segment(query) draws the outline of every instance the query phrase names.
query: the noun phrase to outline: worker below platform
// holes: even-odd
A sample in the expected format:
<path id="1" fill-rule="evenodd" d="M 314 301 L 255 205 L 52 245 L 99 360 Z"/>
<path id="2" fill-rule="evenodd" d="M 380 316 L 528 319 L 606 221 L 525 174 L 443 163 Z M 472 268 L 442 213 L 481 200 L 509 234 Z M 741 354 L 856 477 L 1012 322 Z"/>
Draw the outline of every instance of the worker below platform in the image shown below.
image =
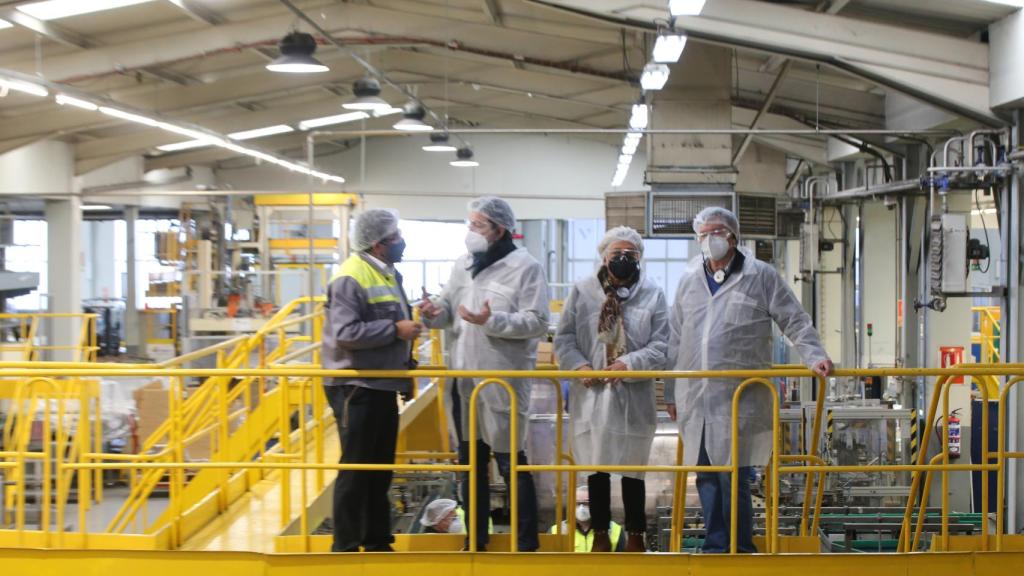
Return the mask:
<path id="1" fill-rule="evenodd" d="M 566 370 L 653 371 L 665 369 L 669 333 L 667 304 L 662 290 L 644 274 L 641 265 L 644 247 L 640 233 L 625 226 L 609 229 L 597 248 L 603 262 L 595 274 L 574 285 L 563 310 L 554 343 L 559 366 Z M 569 402 L 572 449 L 576 464 L 647 466 L 657 425 L 656 389 L 653 378 L 575 380 Z M 645 552 L 646 511 L 646 490 L 643 472 L 621 472 L 621 487 L 628 539 L 625 552 Z M 594 531 L 592 547 L 595 552 L 611 551 L 616 539 L 611 532 L 611 474 L 597 471 L 587 477 L 591 523 Z"/>
<path id="2" fill-rule="evenodd" d="M 402 278 L 393 266 L 402 260 L 405 244 L 398 226 L 398 216 L 390 211 L 374 209 L 360 214 L 355 223 L 352 240 L 355 252 L 346 260 L 328 286 L 325 319 L 322 336 L 322 362 L 325 369 L 405 370 L 413 368 L 411 343 L 423 330 L 422 325 L 411 320 L 411 312 L 402 287 Z M 399 423 L 397 395 L 411 393 L 412 379 L 327 378 L 324 382 L 324 390 L 336 419 L 342 447 L 341 464 L 394 464 Z M 332 551 L 339 552 L 383 552 L 392 551 L 390 486 L 393 473 L 389 471 L 342 471 L 338 475 L 334 489 Z"/>
<path id="3" fill-rule="evenodd" d="M 738 247 L 740 228 L 736 216 L 726 209 L 715 207 L 702 210 L 693 221 L 702 253 L 692 259 L 679 284 L 672 309 L 669 366 L 678 371 L 763 370 L 772 364 L 772 324 L 773 320 L 799 353 L 805 364 L 823 378 L 834 369 L 811 320 L 784 279 L 769 265 L 756 259 L 748 249 Z M 730 551 L 730 505 L 738 507 L 737 551 L 755 553 L 752 535 L 752 504 L 750 492 L 750 467 L 767 464 L 772 446 L 772 392 L 759 384 L 744 390 L 739 402 L 738 443 L 739 486 L 738 501 L 732 504 L 729 473 L 698 473 L 696 483 L 705 521 L 706 536 L 703 553 L 722 553 Z M 735 378 L 709 378 L 694 380 L 680 379 L 667 381 L 665 395 L 670 418 L 679 420 L 679 432 L 683 439 L 685 466 L 730 465 L 731 461 L 733 395 L 742 381 Z"/>
<path id="4" fill-rule="evenodd" d="M 459 370 L 530 370 L 535 368 L 537 344 L 548 328 L 548 288 L 543 267 L 523 248 L 516 247 L 513 241 L 516 220 L 510 205 L 498 197 L 482 197 L 470 202 L 466 244 L 468 252 L 456 261 L 449 279 L 439 297 L 423 299 L 420 310 L 425 323 L 432 328 L 455 329 L 459 335 L 452 354 L 452 368 Z M 463 474 L 462 497 L 469 514 L 475 514 L 478 550 L 486 550 L 490 495 L 488 465 L 492 451 L 506 485 L 510 479 L 510 445 L 515 442 L 518 463 L 527 464 L 525 445 L 531 385 L 527 378 L 509 378 L 516 396 L 517 435 L 511 439 L 510 397 L 497 383 L 480 390 L 477 414 L 477 502 L 482 504 L 474 512 L 469 494 L 468 474 Z M 537 501 L 533 476 L 528 472 L 518 472 L 518 551 L 535 551 L 540 546 L 537 531 Z M 458 380 L 461 435 L 458 460 L 463 464 L 469 463 L 469 401 L 474 389 L 483 379 L 465 379 Z"/>
<path id="5" fill-rule="evenodd" d="M 588 488 L 585 484 L 577 488 L 576 497 L 574 543 L 574 552 L 587 552 L 600 551 L 595 549 L 595 539 L 596 531 L 593 527 Z M 608 533 L 611 544 L 610 551 L 619 552 L 626 551 L 626 541 L 625 532 L 619 524 L 610 519 Z M 558 534 L 558 525 L 551 527 L 550 534 Z M 563 521 L 563 534 L 566 529 L 566 521 Z"/>
<path id="6" fill-rule="evenodd" d="M 420 521 L 425 533 L 465 533 L 464 514 L 455 501 L 447 498 L 437 498 L 429 503 L 425 508 Z"/>

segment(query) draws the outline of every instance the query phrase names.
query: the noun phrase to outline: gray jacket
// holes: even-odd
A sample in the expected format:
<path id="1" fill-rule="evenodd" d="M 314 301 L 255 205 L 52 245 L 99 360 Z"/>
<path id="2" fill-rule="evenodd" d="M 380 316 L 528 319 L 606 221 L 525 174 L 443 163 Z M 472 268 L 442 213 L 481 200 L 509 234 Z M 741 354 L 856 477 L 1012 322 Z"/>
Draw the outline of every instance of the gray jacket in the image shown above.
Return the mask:
<path id="1" fill-rule="evenodd" d="M 322 335 L 322 366 L 326 369 L 357 369 L 402 370 L 414 367 L 411 357 L 411 343 L 397 338 L 396 322 L 410 318 L 410 310 L 397 272 L 390 273 L 361 253 L 352 255 L 342 266 L 341 272 L 331 280 L 327 291 L 326 314 Z M 397 379 L 331 378 L 324 381 L 326 385 L 351 385 L 386 391 L 411 392 L 412 380 L 407 378 Z"/>

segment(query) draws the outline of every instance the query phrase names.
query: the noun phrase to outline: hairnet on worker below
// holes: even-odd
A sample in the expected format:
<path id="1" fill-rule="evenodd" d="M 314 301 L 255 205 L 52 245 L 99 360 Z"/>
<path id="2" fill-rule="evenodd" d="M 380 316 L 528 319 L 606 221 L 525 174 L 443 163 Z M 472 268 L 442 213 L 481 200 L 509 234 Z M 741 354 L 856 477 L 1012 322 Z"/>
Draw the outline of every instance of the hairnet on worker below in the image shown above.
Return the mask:
<path id="1" fill-rule="evenodd" d="M 627 226 L 619 226 L 608 230 L 598 246 L 598 253 L 603 257 L 610 246 L 615 243 L 622 241 L 629 242 L 639 251 L 641 256 L 644 250 L 642 236 L 634 229 Z"/>
<path id="2" fill-rule="evenodd" d="M 470 202 L 468 207 L 470 212 L 479 212 L 485 216 L 494 223 L 499 225 L 510 231 L 516 229 L 516 220 L 511 206 L 504 200 L 500 198 L 491 196 L 486 196 L 475 199 Z"/>
<path id="3" fill-rule="evenodd" d="M 422 517 L 420 521 L 423 526 L 430 527 L 435 526 L 442 521 L 458 506 L 454 500 L 443 498 L 438 498 L 429 503 L 425 508 Z"/>
<path id="4" fill-rule="evenodd" d="M 693 223 L 694 231 L 699 233 L 700 229 L 707 224 L 714 223 L 718 223 L 724 226 L 738 239 L 740 235 L 740 229 L 739 222 L 735 214 L 729 210 L 721 207 L 709 207 L 700 211 L 695 217 Z"/>
<path id="5" fill-rule="evenodd" d="M 357 217 L 352 234 L 353 249 L 361 252 L 368 250 L 377 243 L 398 231 L 398 215 L 394 211 L 382 209 L 371 209 L 363 212 Z"/>

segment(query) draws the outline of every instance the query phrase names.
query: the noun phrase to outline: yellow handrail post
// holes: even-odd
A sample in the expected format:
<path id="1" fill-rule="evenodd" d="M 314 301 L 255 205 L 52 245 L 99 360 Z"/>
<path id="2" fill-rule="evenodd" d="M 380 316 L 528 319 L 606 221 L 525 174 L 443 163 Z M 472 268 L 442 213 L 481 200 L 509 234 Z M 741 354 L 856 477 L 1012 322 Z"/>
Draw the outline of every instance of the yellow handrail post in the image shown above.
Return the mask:
<path id="1" fill-rule="evenodd" d="M 681 552 L 682 536 L 682 531 L 685 526 L 686 497 L 688 473 L 684 471 L 677 471 L 674 475 L 673 504 L 669 551 L 676 553 Z M 675 464 L 680 467 L 683 463 L 684 445 L 681 436 L 677 435 Z"/>
<path id="2" fill-rule="evenodd" d="M 923 465 L 925 460 L 930 436 L 932 432 L 934 418 L 941 395 L 941 391 L 946 384 L 950 377 L 948 375 L 937 377 L 926 418 L 924 435 L 921 440 L 921 446 L 918 453 L 918 460 L 916 464 Z M 911 521 L 913 507 L 917 497 L 922 475 L 916 470 L 912 475 L 911 486 L 904 514 L 904 522 L 898 541 L 897 549 L 902 552 L 909 552 Z"/>
<path id="3" fill-rule="evenodd" d="M 769 389 L 772 400 L 772 454 L 770 460 L 770 469 L 772 480 L 770 489 L 772 502 L 778 502 L 779 424 L 778 394 L 774 385 L 764 378 L 756 377 L 745 380 L 737 387 L 732 399 L 731 475 L 730 480 L 731 487 L 730 528 L 730 554 L 737 554 L 738 520 L 738 508 L 739 466 L 738 462 L 739 456 L 738 438 L 739 432 L 739 401 L 741 394 L 749 385 L 764 385 Z M 766 547 L 768 552 L 772 553 L 776 552 L 778 533 L 778 514 L 773 512 L 768 516 L 769 511 L 766 507 Z"/>
<path id="4" fill-rule="evenodd" d="M 470 552 L 477 552 L 476 523 L 479 502 L 477 501 L 476 480 L 477 473 L 476 458 L 477 454 L 476 445 L 476 414 L 477 400 L 480 392 L 486 385 L 497 384 L 503 387 L 510 398 L 510 477 L 509 481 L 510 515 L 510 545 L 512 553 L 517 551 L 518 488 L 516 455 L 518 451 L 516 420 L 517 401 L 514 388 L 505 380 L 497 378 L 486 378 L 474 387 L 469 403 L 470 410 L 469 431 L 470 453 L 470 529 Z"/>

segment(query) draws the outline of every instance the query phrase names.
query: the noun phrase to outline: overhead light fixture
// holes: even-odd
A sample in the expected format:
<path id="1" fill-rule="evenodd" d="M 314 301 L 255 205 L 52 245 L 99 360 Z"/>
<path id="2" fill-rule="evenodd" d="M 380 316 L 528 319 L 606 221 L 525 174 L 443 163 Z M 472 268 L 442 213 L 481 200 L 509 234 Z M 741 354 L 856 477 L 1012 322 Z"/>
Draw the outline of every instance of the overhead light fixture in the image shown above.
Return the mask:
<path id="1" fill-rule="evenodd" d="M 637 149 L 639 144 L 639 140 L 625 140 L 621 148 L 620 152 L 622 155 L 626 155 L 633 156 Z"/>
<path id="2" fill-rule="evenodd" d="M 422 105 L 415 101 L 411 101 L 403 107 L 402 114 L 403 118 L 394 124 L 393 128 L 400 131 L 417 132 L 432 131 L 433 127 L 423 121 L 425 115 L 425 111 Z"/>
<path id="3" fill-rule="evenodd" d="M 430 144 L 424 145 L 421 150 L 432 152 L 447 152 L 458 151 L 457 147 L 449 143 L 449 134 L 446 132 L 435 132 L 430 135 Z"/>
<path id="4" fill-rule="evenodd" d="M 630 127 L 636 130 L 642 130 L 646 128 L 648 124 L 648 106 L 645 104 L 633 104 L 629 125 Z"/>
<path id="5" fill-rule="evenodd" d="M 664 64 L 677 63 L 685 47 L 687 39 L 686 35 L 660 35 L 656 41 L 652 53 L 654 62 Z"/>
<path id="6" fill-rule="evenodd" d="M 393 107 L 386 101 L 378 96 L 382 90 L 379 81 L 375 78 L 371 76 L 365 76 L 353 83 L 353 93 L 357 98 L 348 102 L 343 103 L 342 107 L 348 110 L 371 112 L 380 112 L 385 110 L 389 110 Z"/>
<path id="7" fill-rule="evenodd" d="M 1024 8 L 1024 0 L 985 0 L 991 3 L 999 4 L 1014 7 L 1020 8 Z"/>
<path id="8" fill-rule="evenodd" d="M 632 154 L 620 154 L 618 158 L 618 162 L 621 166 L 623 164 L 627 165 L 631 163 L 632 159 Z"/>
<path id="9" fill-rule="evenodd" d="M 86 110 L 93 111 L 98 110 L 98 105 L 87 101 L 67 96 L 59 93 L 55 98 L 57 104 L 64 106 L 66 105 Z"/>
<path id="10" fill-rule="evenodd" d="M 326 72 L 330 69 L 312 56 L 317 48 L 317 43 L 313 36 L 307 33 L 295 31 L 288 34 L 279 42 L 280 56 L 265 67 L 272 72 L 293 73 L 317 73 Z"/>
<path id="11" fill-rule="evenodd" d="M 156 127 L 161 123 L 154 119 L 141 115 L 114 108 L 99 105 L 98 110 L 102 113 L 109 116 L 124 120 L 149 126 Z"/>
<path id="12" fill-rule="evenodd" d="M 669 10 L 672 16 L 693 16 L 701 14 L 707 0 L 669 0 Z"/>
<path id="13" fill-rule="evenodd" d="M 212 142 L 200 140 L 190 140 L 181 142 L 157 146 L 155 149 L 166 152 L 173 152 L 197 148 L 215 145 Z"/>
<path id="14" fill-rule="evenodd" d="M 4 29 L 13 27 L 13 24 L 10 23 L 4 20 L 0 19 L 0 29 Z"/>
<path id="15" fill-rule="evenodd" d="M 473 159 L 473 151 L 468 147 L 458 148 L 456 155 L 456 160 L 451 161 L 449 165 L 456 167 L 475 167 L 479 166 L 479 163 Z"/>
<path id="16" fill-rule="evenodd" d="M 229 133 L 228 137 L 233 139 L 242 141 L 292 132 L 295 130 L 289 125 L 280 124 L 261 128 Z"/>
<path id="17" fill-rule="evenodd" d="M 319 127 L 344 123 L 369 117 L 368 113 L 359 111 L 309 119 L 301 121 L 298 125 L 300 130 L 308 130 Z"/>
<path id="18" fill-rule="evenodd" d="M 21 5 L 17 7 L 18 10 L 38 19 L 45 21 L 124 7 L 151 2 L 155 0 L 48 0 Z"/>
<path id="19" fill-rule="evenodd" d="M 661 90 L 668 81 L 670 70 L 666 64 L 649 63 L 644 68 L 640 79 L 640 83 L 643 90 L 650 91 Z"/>
<path id="20" fill-rule="evenodd" d="M 374 117 L 380 117 L 387 116 L 403 112 L 402 111 L 402 108 L 390 107 L 390 108 L 378 111 L 374 111 L 373 114 Z"/>
<path id="21" fill-rule="evenodd" d="M 29 82 L 19 80 L 0 78 L 0 90 L 7 91 L 12 90 L 39 97 L 45 97 L 49 95 L 48 91 L 45 87 Z"/>
<path id="22" fill-rule="evenodd" d="M 80 208 L 83 211 L 103 211 L 112 210 L 112 207 L 108 205 L 81 205 Z"/>

